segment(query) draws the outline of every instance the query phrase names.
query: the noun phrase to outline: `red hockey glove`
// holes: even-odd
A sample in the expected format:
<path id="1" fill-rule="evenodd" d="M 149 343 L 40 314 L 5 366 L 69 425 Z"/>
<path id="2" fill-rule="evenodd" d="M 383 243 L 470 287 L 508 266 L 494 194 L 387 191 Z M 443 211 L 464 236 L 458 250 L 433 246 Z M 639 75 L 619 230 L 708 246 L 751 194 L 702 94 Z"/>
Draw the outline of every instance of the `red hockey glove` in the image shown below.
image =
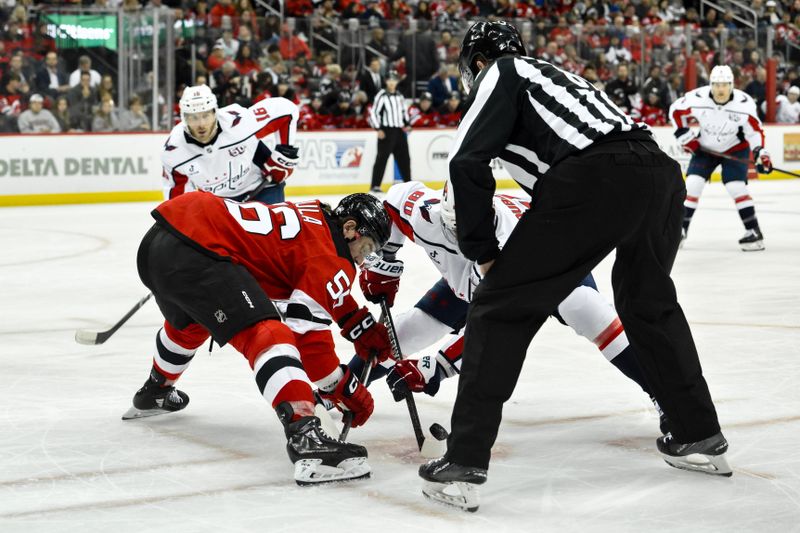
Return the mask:
<path id="1" fill-rule="evenodd" d="M 770 154 L 767 149 L 762 147 L 754 149 L 754 161 L 756 164 L 756 169 L 759 174 L 768 174 L 772 172 L 773 168 Z"/>
<path id="2" fill-rule="evenodd" d="M 372 263 L 361 270 L 359 278 L 360 286 L 367 300 L 373 303 L 380 303 L 381 298 L 385 297 L 389 307 L 393 306 L 396 294 L 399 288 L 400 278 L 403 272 L 403 262 L 399 260 L 391 260 L 383 259 Z"/>
<path id="3" fill-rule="evenodd" d="M 263 170 L 265 175 L 270 179 L 272 183 L 281 183 L 291 175 L 299 161 L 298 152 L 298 148 L 290 145 L 280 144 L 275 147 L 270 156 L 264 164 Z"/>
<path id="4" fill-rule="evenodd" d="M 333 390 L 328 392 L 319 390 L 320 396 L 324 399 L 330 400 L 341 411 L 351 411 L 353 414 L 352 427 L 357 427 L 364 424 L 372 414 L 374 407 L 374 401 L 371 395 L 367 389 L 357 378 L 346 365 L 340 365 L 344 375 Z"/>
<path id="5" fill-rule="evenodd" d="M 343 319 L 340 325 L 342 335 L 353 343 L 358 356 L 367 362 L 372 354 L 377 362 L 383 362 L 391 356 L 391 346 L 387 331 L 384 325 L 377 322 L 367 308 L 363 307 Z"/>
<path id="6" fill-rule="evenodd" d="M 685 152 L 693 154 L 697 152 L 700 148 L 700 144 L 697 136 L 688 128 L 680 128 L 675 132 L 675 136 L 678 142 L 682 147 Z"/>
<path id="7" fill-rule="evenodd" d="M 434 396 L 438 391 L 441 379 L 437 370 L 437 364 L 435 358 L 430 356 L 425 356 L 418 360 L 407 359 L 397 362 L 387 375 L 386 380 L 395 401 L 402 401 L 411 392 L 424 392 L 429 395 Z"/>

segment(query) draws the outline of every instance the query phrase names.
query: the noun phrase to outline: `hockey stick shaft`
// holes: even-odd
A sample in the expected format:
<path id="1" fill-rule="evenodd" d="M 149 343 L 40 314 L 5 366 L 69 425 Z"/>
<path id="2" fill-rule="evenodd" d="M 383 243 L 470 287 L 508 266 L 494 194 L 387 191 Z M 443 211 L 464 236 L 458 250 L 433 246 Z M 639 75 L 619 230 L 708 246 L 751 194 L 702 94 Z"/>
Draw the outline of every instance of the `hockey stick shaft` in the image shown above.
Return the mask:
<path id="1" fill-rule="evenodd" d="M 134 307 L 129 310 L 116 324 L 106 331 L 98 332 L 94 332 L 83 330 L 76 330 L 75 339 L 78 343 L 94 345 L 102 344 L 118 330 L 154 295 L 150 292 L 139 300 Z"/>
<path id="2" fill-rule="evenodd" d="M 721 153 L 709 150 L 703 149 L 702 151 L 712 156 L 721 158 L 733 161 L 747 165 L 749 165 L 750 161 L 746 159 L 737 158 L 728 154 Z M 776 171 L 785 174 L 789 175 L 796 178 L 800 178 L 800 174 L 794 172 L 772 166 L 772 171 Z"/>
<path id="3" fill-rule="evenodd" d="M 380 300 L 381 311 L 385 318 L 384 322 L 388 333 L 391 345 L 393 358 L 397 361 L 402 360 L 402 354 L 388 303 L 385 297 Z M 415 436 L 419 448 L 421 451 L 425 440 L 415 401 L 412 394 L 410 393 L 406 395 L 406 402 Z"/>

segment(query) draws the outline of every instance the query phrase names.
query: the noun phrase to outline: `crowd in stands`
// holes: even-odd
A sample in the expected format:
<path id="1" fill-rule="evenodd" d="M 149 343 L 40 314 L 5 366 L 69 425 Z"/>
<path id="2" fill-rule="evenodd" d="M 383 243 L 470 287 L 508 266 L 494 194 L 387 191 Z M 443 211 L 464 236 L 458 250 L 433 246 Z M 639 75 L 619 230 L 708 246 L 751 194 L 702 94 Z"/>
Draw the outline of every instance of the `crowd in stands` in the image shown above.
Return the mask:
<path id="1" fill-rule="evenodd" d="M 63 1 L 0 0 L 0 132 L 143 131 L 168 128 L 170 124 L 150 124 L 148 93 L 133 94 L 123 107 L 117 100 L 114 73 L 93 68 L 91 50 L 67 56 L 58 50 L 33 4 L 96 6 L 133 12 L 155 8 L 173 13 L 176 23 L 175 102 L 185 86 L 207 83 L 217 95 L 220 107 L 234 102 L 246 106 L 264 98 L 282 95 L 301 106 L 301 129 L 367 128 L 368 109 L 390 70 L 396 70 L 401 78 L 400 91 L 408 98 L 414 127 L 456 127 L 464 107 L 457 66 L 460 38 L 472 18 L 512 18 L 528 42 L 528 52 L 589 80 L 634 117 L 651 125 L 668 125 L 668 106 L 685 92 L 687 59 L 697 64 L 697 85 L 704 84 L 714 64 L 728 64 L 735 70 L 736 86 L 752 95 L 763 109 L 766 96 L 765 44 L 767 27 L 775 30 L 774 57 L 778 58 L 778 106 L 798 101 L 795 87 L 800 87 L 800 0 L 751 0 L 750 6 L 758 15 L 758 35 L 729 12 L 706 8 L 702 17 L 699 2 L 659 0 L 285 0 L 283 21 L 277 13 L 282 8 L 277 0 L 72 0 Z M 364 41 L 343 41 L 340 37 L 356 24 Z"/>

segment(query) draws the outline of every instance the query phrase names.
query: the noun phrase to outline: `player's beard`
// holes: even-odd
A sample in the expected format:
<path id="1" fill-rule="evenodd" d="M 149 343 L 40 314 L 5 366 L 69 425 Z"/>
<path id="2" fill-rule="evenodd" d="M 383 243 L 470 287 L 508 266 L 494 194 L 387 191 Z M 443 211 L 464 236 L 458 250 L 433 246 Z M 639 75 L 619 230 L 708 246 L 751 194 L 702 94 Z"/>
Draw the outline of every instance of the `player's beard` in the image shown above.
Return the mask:
<path id="1" fill-rule="evenodd" d="M 201 143 L 205 144 L 209 143 L 216 133 L 218 129 L 218 121 L 215 119 L 214 123 L 210 132 L 207 136 L 205 140 L 199 139 L 189 128 L 189 134 L 196 140 Z"/>

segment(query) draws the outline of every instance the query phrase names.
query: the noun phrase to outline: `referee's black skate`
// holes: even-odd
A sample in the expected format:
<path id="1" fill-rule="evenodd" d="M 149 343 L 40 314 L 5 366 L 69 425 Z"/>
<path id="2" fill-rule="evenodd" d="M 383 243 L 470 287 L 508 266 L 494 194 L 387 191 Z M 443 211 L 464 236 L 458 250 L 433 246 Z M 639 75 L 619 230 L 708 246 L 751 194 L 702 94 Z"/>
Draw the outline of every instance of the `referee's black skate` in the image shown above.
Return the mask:
<path id="1" fill-rule="evenodd" d="M 292 416 L 291 406 L 286 401 L 276 408 L 279 417 L 285 424 L 285 431 L 287 439 L 287 451 L 290 459 L 295 466 L 294 476 L 298 485 L 304 486 L 366 478 L 370 476 L 371 469 L 367 461 L 368 453 L 365 447 L 333 438 L 325 432 L 318 417 L 314 416 L 305 416 L 294 422 L 286 423 Z"/>
<path id="2" fill-rule="evenodd" d="M 763 242 L 763 235 L 758 227 L 752 229 L 748 229 L 739 241 L 740 246 L 743 251 L 760 251 L 765 249 L 765 246 Z"/>
<path id="3" fill-rule="evenodd" d="M 428 462 L 419 468 L 419 474 L 425 481 L 422 491 L 425 496 L 435 501 L 467 511 L 474 512 L 478 510 L 479 502 L 478 485 L 485 483 L 487 479 L 487 470 L 482 468 L 462 466 L 451 462 L 445 456 Z"/>
<path id="4" fill-rule="evenodd" d="M 187 394 L 182 391 L 178 390 L 173 386 L 162 386 L 157 382 L 150 378 L 136 393 L 133 399 L 133 406 L 121 416 L 123 420 L 134 419 L 153 416 L 174 412 L 184 409 L 189 404 L 189 398 Z"/>
<path id="5" fill-rule="evenodd" d="M 681 469 L 728 477 L 732 476 L 732 471 L 726 459 L 725 454 L 728 448 L 728 444 L 721 432 L 713 436 L 698 442 L 684 444 L 676 442 L 672 435 L 668 434 L 657 439 L 656 443 L 658 449 L 665 461 L 671 466 Z"/>

